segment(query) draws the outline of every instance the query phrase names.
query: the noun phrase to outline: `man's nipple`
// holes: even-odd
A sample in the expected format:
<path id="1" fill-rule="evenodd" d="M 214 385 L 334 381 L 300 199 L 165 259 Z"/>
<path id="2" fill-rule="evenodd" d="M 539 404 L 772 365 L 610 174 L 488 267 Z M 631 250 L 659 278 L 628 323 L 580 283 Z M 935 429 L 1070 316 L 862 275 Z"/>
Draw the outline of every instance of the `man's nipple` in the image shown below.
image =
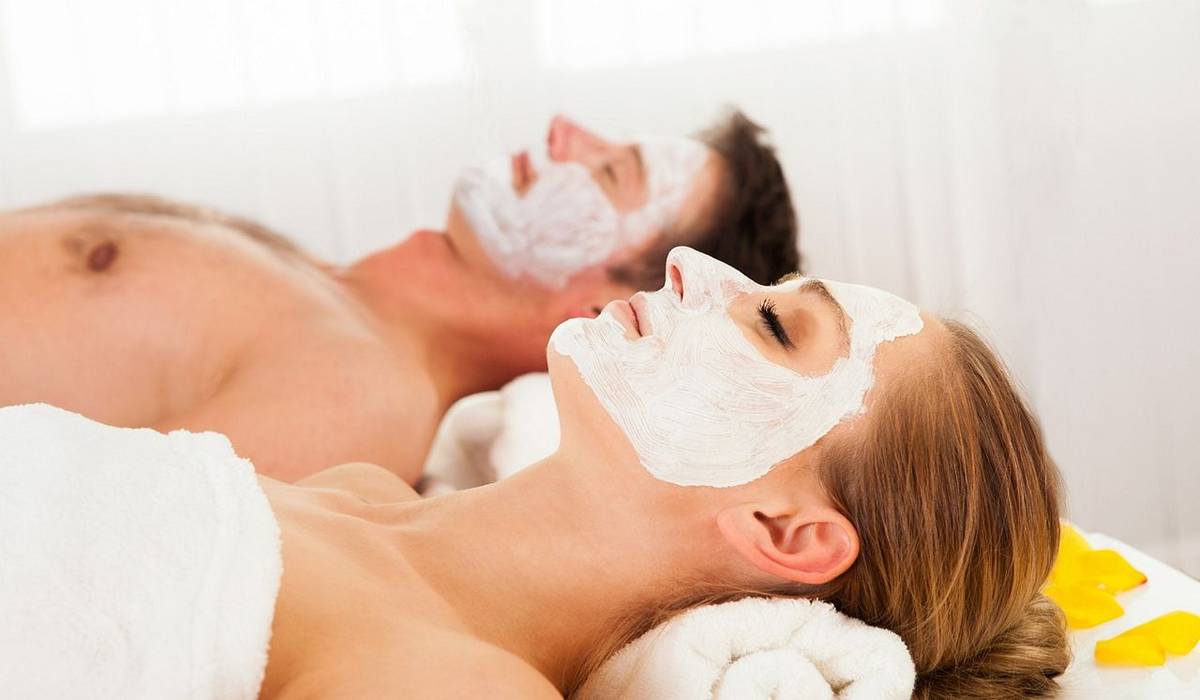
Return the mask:
<path id="1" fill-rule="evenodd" d="M 115 242 L 107 240 L 98 244 L 88 252 L 86 259 L 87 268 L 91 271 L 96 272 L 101 272 L 111 267 L 118 256 L 119 250 Z"/>

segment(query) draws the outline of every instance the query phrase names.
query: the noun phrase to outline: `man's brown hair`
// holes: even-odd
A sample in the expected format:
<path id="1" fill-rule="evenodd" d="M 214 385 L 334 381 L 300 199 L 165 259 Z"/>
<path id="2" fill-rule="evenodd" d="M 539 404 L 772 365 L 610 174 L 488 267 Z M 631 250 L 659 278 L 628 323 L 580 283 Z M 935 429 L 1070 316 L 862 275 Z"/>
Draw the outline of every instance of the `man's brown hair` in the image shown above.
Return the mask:
<path id="1" fill-rule="evenodd" d="M 802 269 L 798 244 L 798 223 L 785 176 L 765 130 L 739 110 L 731 110 L 711 127 L 697 136 L 718 155 L 723 168 L 715 199 L 697 223 L 687 228 L 665 231 L 660 243 L 634 263 L 614 267 L 609 271 L 614 280 L 642 289 L 652 289 L 663 285 L 665 253 L 677 245 L 687 245 L 730 265 L 760 284 L 769 285 L 781 276 Z"/>

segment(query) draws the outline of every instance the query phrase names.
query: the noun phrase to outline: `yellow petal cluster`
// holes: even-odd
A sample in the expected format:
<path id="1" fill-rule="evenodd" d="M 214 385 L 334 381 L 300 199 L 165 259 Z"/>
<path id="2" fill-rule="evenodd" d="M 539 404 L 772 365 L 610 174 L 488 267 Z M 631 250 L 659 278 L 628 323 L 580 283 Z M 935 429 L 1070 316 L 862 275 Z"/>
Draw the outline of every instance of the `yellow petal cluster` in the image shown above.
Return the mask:
<path id="1" fill-rule="evenodd" d="M 1145 583 L 1147 578 L 1115 550 L 1093 549 L 1077 529 L 1066 522 L 1062 523 L 1059 552 L 1044 592 L 1063 609 L 1069 627 L 1073 629 L 1089 628 L 1121 616 L 1125 613 L 1115 595 Z M 1097 642 L 1095 650 L 1096 661 L 1101 664 L 1147 666 L 1164 664 L 1167 654 L 1188 654 L 1200 641 L 1200 614 L 1175 610 L 1109 639 Z"/>
<path id="2" fill-rule="evenodd" d="M 1088 628 L 1119 617 L 1125 612 L 1115 597 L 1116 593 L 1123 592 L 1146 582 L 1145 575 L 1133 567 L 1117 551 L 1106 549 L 1092 549 L 1083 536 L 1076 528 L 1064 522 L 1061 528 L 1059 552 L 1044 592 L 1064 610 L 1069 628 L 1075 629 Z"/>

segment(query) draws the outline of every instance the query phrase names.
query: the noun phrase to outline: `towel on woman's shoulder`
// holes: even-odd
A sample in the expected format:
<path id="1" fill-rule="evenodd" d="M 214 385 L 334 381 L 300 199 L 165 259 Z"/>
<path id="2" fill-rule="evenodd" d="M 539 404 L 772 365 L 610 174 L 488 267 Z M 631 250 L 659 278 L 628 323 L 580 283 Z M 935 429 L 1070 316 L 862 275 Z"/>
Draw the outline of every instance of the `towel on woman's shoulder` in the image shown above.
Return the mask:
<path id="1" fill-rule="evenodd" d="M 829 603 L 800 599 L 747 598 L 729 603 L 699 607 L 672 618 L 620 650 L 588 678 L 575 697 L 581 700 L 820 700 L 830 698 L 849 700 L 882 700 L 910 698 L 916 675 L 908 649 L 896 634 L 838 613 Z"/>
<path id="2" fill-rule="evenodd" d="M 273 611 L 281 574 L 280 531 L 249 462 L 237 457 L 224 435 L 112 428 L 45 404 L 0 408 L 0 695 L 17 698 L 256 698 L 265 668 Z"/>

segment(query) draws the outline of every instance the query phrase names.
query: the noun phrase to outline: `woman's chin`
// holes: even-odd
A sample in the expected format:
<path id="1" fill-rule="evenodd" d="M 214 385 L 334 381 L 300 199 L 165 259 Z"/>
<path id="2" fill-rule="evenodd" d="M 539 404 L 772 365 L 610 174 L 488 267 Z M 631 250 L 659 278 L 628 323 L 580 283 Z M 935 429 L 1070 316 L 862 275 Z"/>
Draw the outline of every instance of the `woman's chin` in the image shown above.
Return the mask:
<path id="1" fill-rule="evenodd" d="M 550 376 L 554 395 L 557 401 L 564 384 L 581 385 L 586 389 L 587 388 L 575 364 L 570 357 L 556 350 L 554 342 L 547 343 L 546 353 L 547 369 Z"/>
<path id="2" fill-rule="evenodd" d="M 547 366 L 551 381 L 552 392 L 559 415 L 560 424 L 565 431 L 569 425 L 579 425 L 595 428 L 599 422 L 612 422 L 610 418 L 591 388 L 586 382 L 572 359 L 568 356 L 556 351 L 551 343 L 547 350 Z"/>

